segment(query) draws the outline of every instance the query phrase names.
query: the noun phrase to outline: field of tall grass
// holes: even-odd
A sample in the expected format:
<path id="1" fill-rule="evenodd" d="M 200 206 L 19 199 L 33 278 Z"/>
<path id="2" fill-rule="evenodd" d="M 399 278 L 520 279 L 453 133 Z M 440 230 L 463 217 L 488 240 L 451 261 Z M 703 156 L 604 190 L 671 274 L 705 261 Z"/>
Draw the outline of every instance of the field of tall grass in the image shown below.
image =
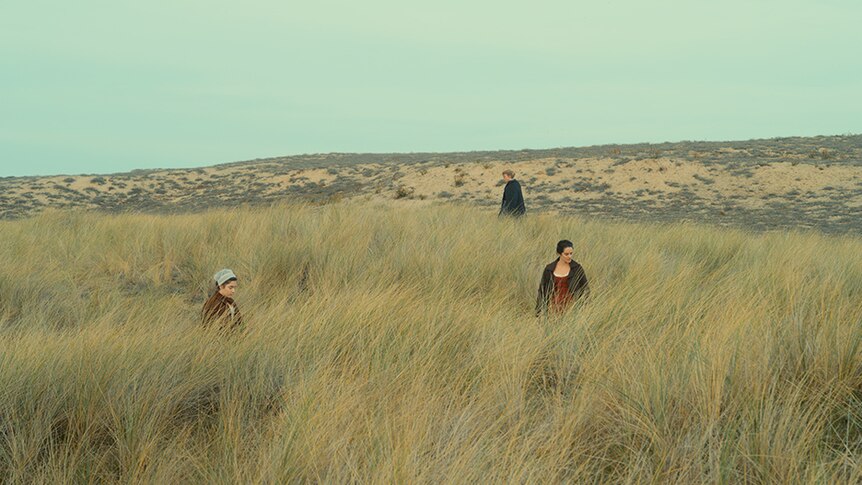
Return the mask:
<path id="1" fill-rule="evenodd" d="M 486 210 L 448 205 L 412 209 L 346 203 L 323 206 L 281 206 L 166 216 L 54 212 L 0 226 L 0 483 L 287 483 L 588 482 L 763 483 L 862 482 L 862 239 L 805 233 L 755 233 L 693 225 L 642 225 L 546 215 L 501 221 Z M 592 297 L 563 316 L 535 317 L 535 294 L 543 266 L 555 258 L 554 245 L 560 238 L 570 238 L 591 282 Z M 211 290 L 210 276 L 221 267 L 231 267 L 241 277 L 237 300 L 248 324 L 243 334 L 224 336 L 199 327 L 199 309 Z"/>

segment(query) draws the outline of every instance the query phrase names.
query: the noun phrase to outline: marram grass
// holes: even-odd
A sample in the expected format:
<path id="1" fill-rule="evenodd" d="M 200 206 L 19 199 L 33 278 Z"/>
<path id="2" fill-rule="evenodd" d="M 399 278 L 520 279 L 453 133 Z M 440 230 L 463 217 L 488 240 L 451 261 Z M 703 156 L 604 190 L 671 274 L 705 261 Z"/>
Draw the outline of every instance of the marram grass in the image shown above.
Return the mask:
<path id="1" fill-rule="evenodd" d="M 319 207 L 297 206 L 226 210 L 179 216 L 119 215 L 56 212 L 0 225 L 0 483 L 346 483 L 532 482 L 815 483 L 862 482 L 862 240 L 805 233 L 754 233 L 689 225 L 637 225 L 544 215 L 511 222 L 475 208 L 448 206 L 408 209 L 347 203 Z M 542 266 L 553 259 L 554 243 L 564 237 L 575 241 L 575 259 L 585 267 L 593 289 L 591 300 L 560 317 L 534 317 L 533 304 Z M 241 277 L 237 299 L 248 321 L 245 334 L 224 337 L 198 327 L 199 311 L 209 289 L 209 276 L 227 265 Z"/>

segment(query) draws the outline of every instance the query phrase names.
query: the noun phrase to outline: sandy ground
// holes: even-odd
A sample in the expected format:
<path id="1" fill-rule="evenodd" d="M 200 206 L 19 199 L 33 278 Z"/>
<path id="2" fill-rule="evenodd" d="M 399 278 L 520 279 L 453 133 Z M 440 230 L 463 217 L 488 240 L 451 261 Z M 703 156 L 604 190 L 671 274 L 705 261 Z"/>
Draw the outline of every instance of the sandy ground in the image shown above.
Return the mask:
<path id="1" fill-rule="evenodd" d="M 862 177 L 862 166 L 820 166 L 796 164 L 785 162 L 751 167 L 749 176 L 738 176 L 725 169 L 705 166 L 696 162 L 661 159 L 640 160 L 618 165 L 611 159 L 552 160 L 542 159 L 516 163 L 490 162 L 479 164 L 421 167 L 407 166 L 399 168 L 391 190 L 373 192 L 375 199 L 397 199 L 397 187 L 403 187 L 411 193 L 405 199 L 433 199 L 445 195 L 498 199 L 502 192 L 501 171 L 512 168 L 527 197 L 536 193 L 545 193 L 552 199 L 567 197 L 592 199 L 602 192 L 623 197 L 635 196 L 661 204 L 660 194 L 671 194 L 687 190 L 701 197 L 741 197 L 741 204 L 757 208 L 763 205 L 763 196 L 784 196 L 802 193 L 827 196 L 830 191 L 852 191 L 859 188 Z M 342 177 L 361 181 L 362 175 L 331 173 L 324 169 L 295 169 L 286 174 L 272 175 L 233 169 L 206 168 L 187 186 L 164 189 L 164 194 L 159 194 L 156 182 L 177 177 L 175 172 L 154 172 L 144 180 L 123 180 L 122 187 L 91 182 L 95 177 L 45 177 L 5 190 L 6 197 L 19 197 L 26 193 L 31 193 L 35 200 L 48 205 L 52 199 L 71 201 L 68 190 L 86 195 L 109 194 L 130 194 L 137 190 L 146 192 L 157 198 L 172 199 L 188 197 L 207 192 L 211 187 L 210 182 L 241 187 L 248 181 L 267 186 L 269 193 L 277 193 L 281 189 L 315 184 L 324 187 Z M 355 166 L 351 171 L 373 171 L 376 175 L 370 180 L 388 179 L 386 169 L 377 164 Z M 862 197 L 857 195 L 845 201 L 849 207 L 860 207 Z M 592 190 L 577 189 L 579 182 L 603 188 Z M 349 197 L 363 194 L 344 194 Z"/>
<path id="2" fill-rule="evenodd" d="M 187 170 L 165 170 L 124 174 L 3 179 L 1 183 L 0 212 L 4 218 L 27 216 L 49 207 L 115 210 L 164 210 L 278 201 L 285 198 L 325 202 L 348 199 L 386 201 L 402 204 L 424 204 L 448 200 L 498 206 L 502 191 L 501 171 L 514 169 L 531 210 L 556 210 L 568 204 L 598 211 L 602 216 L 674 207 L 683 219 L 685 205 L 714 208 L 722 216 L 731 208 L 750 211 L 785 210 L 819 210 L 813 217 L 859 218 L 862 205 L 862 166 L 856 151 L 846 155 L 823 149 L 779 150 L 755 146 L 751 148 L 720 147 L 711 151 L 677 150 L 670 156 L 654 150 L 647 156 L 626 156 L 623 149 L 610 150 L 605 156 L 551 157 L 521 157 L 517 160 L 485 156 L 474 161 L 465 156 L 454 162 L 438 159 L 407 163 L 373 162 L 319 166 L 294 166 L 289 162 L 250 162 Z M 327 156 L 319 156 L 321 165 L 326 165 Z"/>

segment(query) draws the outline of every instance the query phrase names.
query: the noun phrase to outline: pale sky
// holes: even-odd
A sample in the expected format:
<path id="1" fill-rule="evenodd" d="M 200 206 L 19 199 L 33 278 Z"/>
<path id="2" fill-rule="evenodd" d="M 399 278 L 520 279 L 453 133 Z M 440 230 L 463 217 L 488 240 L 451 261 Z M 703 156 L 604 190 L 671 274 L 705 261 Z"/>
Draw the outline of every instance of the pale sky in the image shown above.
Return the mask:
<path id="1" fill-rule="evenodd" d="M 738 140 L 784 136 L 811 136 L 862 132 L 862 0 L 590 1 L 350 1 L 186 1 L 160 2 L 12 0 L 0 4 L 0 176 L 118 172 L 139 168 L 180 168 L 283 155 L 326 152 L 398 152 L 491 150 L 690 140 Z"/>

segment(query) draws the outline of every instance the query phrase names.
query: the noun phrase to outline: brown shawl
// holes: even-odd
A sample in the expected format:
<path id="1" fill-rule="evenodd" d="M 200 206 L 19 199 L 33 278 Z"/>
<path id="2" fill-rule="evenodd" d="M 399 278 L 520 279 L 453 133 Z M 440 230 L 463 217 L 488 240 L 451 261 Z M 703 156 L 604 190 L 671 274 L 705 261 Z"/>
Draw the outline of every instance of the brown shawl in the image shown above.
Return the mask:
<path id="1" fill-rule="evenodd" d="M 225 297 L 216 291 L 205 303 L 202 310 L 202 324 L 208 327 L 215 323 L 222 330 L 232 330 L 242 325 L 242 318 L 238 306 L 233 299 Z"/>

